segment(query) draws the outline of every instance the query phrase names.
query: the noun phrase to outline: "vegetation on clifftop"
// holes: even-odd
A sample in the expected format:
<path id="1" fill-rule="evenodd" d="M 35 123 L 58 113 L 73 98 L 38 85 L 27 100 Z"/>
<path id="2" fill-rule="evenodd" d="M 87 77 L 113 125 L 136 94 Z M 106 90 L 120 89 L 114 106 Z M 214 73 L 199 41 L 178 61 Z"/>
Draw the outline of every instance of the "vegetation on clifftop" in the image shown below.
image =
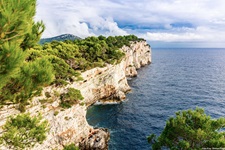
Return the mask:
<path id="1" fill-rule="evenodd" d="M 78 100 L 82 100 L 84 99 L 79 90 L 72 88 L 68 88 L 68 92 L 66 93 L 61 94 L 60 97 L 61 102 L 60 105 L 62 108 L 69 108 L 73 105 L 79 102 L 78 101 Z"/>

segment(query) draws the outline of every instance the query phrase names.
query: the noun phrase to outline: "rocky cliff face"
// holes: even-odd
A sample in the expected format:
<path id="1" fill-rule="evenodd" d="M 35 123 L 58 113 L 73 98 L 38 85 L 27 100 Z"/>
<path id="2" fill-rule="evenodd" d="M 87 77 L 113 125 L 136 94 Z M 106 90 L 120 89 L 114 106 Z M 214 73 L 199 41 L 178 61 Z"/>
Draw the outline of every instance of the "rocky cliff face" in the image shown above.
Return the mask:
<path id="1" fill-rule="evenodd" d="M 87 107 L 97 102 L 119 102 L 125 99 L 125 93 L 129 91 L 130 88 L 127 82 L 127 77 L 137 76 L 137 69 L 147 64 L 151 63 L 151 50 L 148 44 L 145 41 L 133 42 L 130 47 L 125 46 L 121 49 L 126 55 L 124 59 L 117 65 L 108 65 L 103 68 L 95 68 L 82 73 L 83 81 L 71 83 L 65 87 L 61 88 L 50 86 L 52 87 L 46 87 L 42 92 L 42 96 L 34 98 L 32 104 L 26 110 L 32 114 L 30 115 L 37 115 L 38 113 L 42 113 L 43 117 L 49 121 L 50 130 L 45 141 L 41 144 L 36 144 L 33 150 L 38 150 L 43 149 L 47 150 L 54 149 L 63 149 L 63 146 L 72 143 L 79 145 L 83 149 L 107 149 L 107 143 L 109 139 L 109 133 L 103 129 L 93 129 L 93 127 L 89 126 L 86 120 L 86 113 Z M 68 109 L 63 109 L 59 107 L 59 99 L 58 94 L 66 92 L 69 87 L 75 88 L 80 90 L 84 98 L 84 100 L 78 104 Z M 2 131 L 1 125 L 2 127 L 8 117 L 19 113 L 16 109 L 17 105 L 13 105 L 9 106 L 6 106 L 0 109 L 0 135 Z M 47 91 L 51 96 L 50 100 L 43 103 L 43 99 L 46 99 L 45 94 Z M 4 149 L 2 146 L 0 149 Z"/>
<path id="2" fill-rule="evenodd" d="M 137 76 L 137 69 L 151 63 L 151 51 L 150 46 L 145 42 L 147 41 L 141 41 L 139 42 L 131 42 L 133 43 L 129 46 L 131 47 L 125 46 L 122 49 L 122 50 L 126 55 L 125 61 L 126 66 L 125 71 L 126 76 L 131 77 Z"/>

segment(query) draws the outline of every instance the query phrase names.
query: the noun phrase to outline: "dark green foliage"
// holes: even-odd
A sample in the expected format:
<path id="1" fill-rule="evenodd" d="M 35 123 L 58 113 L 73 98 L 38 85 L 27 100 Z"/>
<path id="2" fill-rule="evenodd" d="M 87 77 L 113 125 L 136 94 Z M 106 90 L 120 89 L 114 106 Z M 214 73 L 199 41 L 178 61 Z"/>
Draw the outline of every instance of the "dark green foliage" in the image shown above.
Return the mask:
<path id="1" fill-rule="evenodd" d="M 68 88 L 68 92 L 60 95 L 60 97 L 61 101 L 60 106 L 64 108 L 69 108 L 73 105 L 79 102 L 78 101 L 78 100 L 82 100 L 84 99 L 79 90 L 72 88 Z"/>
<path id="2" fill-rule="evenodd" d="M 225 127 L 225 118 L 213 119 L 212 119 L 204 113 L 204 109 L 196 108 L 196 110 L 189 110 L 180 112 L 180 111 L 176 113 L 176 117 L 172 117 L 168 120 L 164 129 L 160 136 L 158 138 L 153 134 L 148 137 L 148 142 L 152 144 L 152 148 L 156 150 L 166 147 L 172 149 L 177 149 L 177 150 L 181 149 L 185 150 L 208 148 L 218 148 L 225 147 L 225 132 L 221 130 L 221 129 Z"/>
<path id="3" fill-rule="evenodd" d="M 25 58 L 25 52 L 23 52 L 37 43 L 44 28 L 43 24 L 40 22 L 34 24 L 33 17 L 35 14 L 36 0 L 21 0 L 19 1 L 1 1 L 0 4 L 0 67 L 0 89 L 5 85 L 6 85 L 9 80 L 17 75 L 20 66 L 22 65 Z"/>
<path id="4" fill-rule="evenodd" d="M 36 47 L 41 35 L 44 30 L 44 26 L 42 22 L 35 23 L 33 19 L 36 9 L 36 0 L 2 1 L 0 3 L 0 104 L 21 103 L 19 107 L 24 111 L 25 106 L 29 98 L 39 93 L 41 88 L 51 83 L 54 78 L 53 69 L 47 58 L 43 57 L 32 61 L 25 61 L 27 56 L 29 56 L 29 51 Z"/>
<path id="5" fill-rule="evenodd" d="M 45 27 L 42 21 L 40 22 L 34 23 L 33 21 L 31 32 L 30 32 L 26 34 L 24 39 L 20 46 L 21 46 L 22 49 L 27 49 L 28 47 L 28 49 L 32 48 L 38 44 L 36 43 L 40 40 L 41 36 L 45 29 Z"/>
<path id="6" fill-rule="evenodd" d="M 80 79 L 80 74 L 79 72 L 75 70 L 75 66 L 71 64 L 74 63 L 78 62 L 76 57 L 80 57 L 79 54 L 77 46 L 73 44 L 69 44 L 62 42 L 53 41 L 50 45 L 50 43 L 46 44 L 43 46 L 43 50 L 39 47 L 35 50 L 30 51 L 30 54 L 27 60 L 32 61 L 38 58 L 40 58 L 44 56 L 46 56 L 53 67 L 54 68 L 55 78 L 56 80 L 53 82 L 57 85 L 67 85 L 69 80 L 71 82 Z"/>
<path id="7" fill-rule="evenodd" d="M 50 92 L 45 92 L 45 96 L 48 98 L 52 97 L 51 96 Z"/>
<path id="8" fill-rule="evenodd" d="M 35 61 L 25 64 L 24 65 L 21 69 L 20 82 L 23 82 L 23 85 L 26 90 L 28 90 L 34 88 L 36 89 L 39 86 L 43 86 L 47 85 L 53 81 L 54 77 L 53 73 L 52 75 L 53 69 L 53 68 L 48 60 L 44 58 L 40 58 L 42 59 L 36 59 Z"/>
<path id="9" fill-rule="evenodd" d="M 73 144 L 71 144 L 66 146 L 65 146 L 63 150 L 78 150 L 80 149 Z"/>
<path id="10" fill-rule="evenodd" d="M 53 42 L 50 43 L 52 44 L 46 44 L 43 46 L 43 50 L 47 51 L 48 54 L 54 55 L 65 60 L 68 59 L 70 59 L 75 57 L 79 57 L 82 55 L 79 52 L 77 45 L 72 44 L 68 44 L 64 42 L 57 41 L 53 41 Z"/>
<path id="11" fill-rule="evenodd" d="M 54 68 L 55 72 L 55 76 L 56 80 L 53 82 L 57 84 L 55 85 L 65 85 L 68 83 L 65 81 L 74 81 L 74 78 L 72 77 L 79 77 L 80 75 L 80 73 L 76 71 L 71 67 L 62 59 L 58 57 L 54 56 L 50 56 L 49 59 L 49 60 Z"/>
<path id="12" fill-rule="evenodd" d="M 2 95 L 0 96 L 1 100 L 1 103 L 11 103 L 9 102 L 18 103 L 26 103 L 28 99 L 37 94 L 41 88 L 42 87 L 48 85 L 53 81 L 54 77 L 53 73 L 53 69 L 50 63 L 47 59 L 42 58 L 36 60 L 32 62 L 26 63 L 20 68 L 20 72 L 17 78 L 11 79 L 11 83 L 6 86 L 2 88 Z"/>
<path id="13" fill-rule="evenodd" d="M 39 41 L 41 33 L 43 32 L 44 28 L 43 24 L 44 23 L 40 22 L 35 23 L 33 20 L 34 14 L 35 16 L 36 6 L 36 0 L 22 0 L 18 1 L 1 1 L 0 6 L 0 23 L 1 31 L 0 29 L 1 34 L 0 39 L 0 44 L 2 44 L 8 42 L 12 42 L 18 45 L 22 45 L 22 49 L 26 49 L 34 45 Z"/>
<path id="14" fill-rule="evenodd" d="M 57 116 L 59 112 L 57 111 L 55 111 L 54 114 L 54 116 Z"/>
<path id="15" fill-rule="evenodd" d="M 12 78 L 17 77 L 20 70 L 20 66 L 22 65 L 25 58 L 25 52 L 21 51 L 18 45 L 12 42 L 7 42 L 1 45 L 0 46 L 0 89 L 6 85 L 11 79 Z M 1 90 L 0 92 L 1 94 Z"/>
<path id="16" fill-rule="evenodd" d="M 48 125 L 47 121 L 42 121 L 42 117 L 40 115 L 36 117 L 31 118 L 29 114 L 21 114 L 14 117 L 10 117 L 7 121 L 5 125 L 3 127 L 4 132 L 0 138 L 2 144 L 6 146 L 10 149 L 22 149 L 29 148 L 33 147 L 36 143 L 42 143 L 46 138 L 46 134 L 48 130 Z"/>

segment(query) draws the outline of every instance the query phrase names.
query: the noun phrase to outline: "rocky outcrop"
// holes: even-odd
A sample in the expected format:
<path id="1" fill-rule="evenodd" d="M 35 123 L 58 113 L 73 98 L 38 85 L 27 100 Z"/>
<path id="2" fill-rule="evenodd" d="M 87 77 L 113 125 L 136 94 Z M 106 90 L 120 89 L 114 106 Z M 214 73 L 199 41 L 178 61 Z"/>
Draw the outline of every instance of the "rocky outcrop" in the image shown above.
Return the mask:
<path id="1" fill-rule="evenodd" d="M 124 46 L 121 50 L 126 54 L 124 59 L 119 64 L 113 65 L 108 65 L 103 68 L 95 68 L 82 73 L 83 81 L 71 83 L 65 87 L 60 87 L 62 88 L 52 86 L 44 88 L 42 92 L 42 96 L 33 98 L 32 104 L 28 106 L 27 111 L 34 116 L 40 113 L 43 115 L 44 119 L 48 120 L 50 128 L 46 140 L 41 144 L 36 144 L 33 150 L 63 149 L 63 146 L 72 143 L 74 143 L 82 149 L 107 149 L 107 142 L 109 139 L 109 131 L 102 129 L 93 129 L 93 127 L 89 126 L 86 120 L 86 111 L 89 106 L 97 102 L 105 103 L 112 102 L 120 102 L 125 99 L 125 95 L 130 89 L 126 76 L 130 77 L 137 76 L 137 69 L 151 62 L 151 50 L 146 41 L 142 41 L 138 42 L 133 42 L 130 47 Z M 84 98 L 84 100 L 68 109 L 62 109 L 59 105 L 59 94 L 64 93 L 71 87 L 80 90 Z M 5 106 L 0 109 L 0 135 L 2 132 L 2 127 L 9 116 L 18 114 L 20 112 L 16 109 L 17 105 L 11 105 L 9 106 Z M 47 99 L 45 92 L 49 93 L 51 97 Z M 4 149 L 2 146 L 0 149 Z"/>
<path id="2" fill-rule="evenodd" d="M 126 59 L 125 57 L 126 65 L 125 72 L 126 76 L 131 77 L 137 76 L 137 69 L 151 63 L 151 50 L 149 44 L 148 45 L 146 41 L 142 41 L 138 42 L 132 42 L 130 46 L 124 46 L 123 45 L 122 50 L 126 55 Z"/>
<path id="3" fill-rule="evenodd" d="M 99 128 L 101 129 L 95 129 L 89 132 L 91 133 L 84 139 L 79 143 L 79 148 L 83 150 L 88 150 L 92 149 L 97 150 L 106 150 L 108 149 L 109 133 L 107 129 Z"/>
<path id="4" fill-rule="evenodd" d="M 102 68 L 95 68 L 90 70 L 83 73 L 82 76 L 84 80 L 81 82 L 75 82 L 68 87 L 72 87 L 80 90 L 82 94 L 85 98 L 85 101 L 87 105 L 91 105 L 97 102 L 95 101 L 108 99 L 121 100 L 125 98 L 125 93 L 130 90 L 130 88 L 127 82 L 126 75 L 124 70 L 125 70 L 126 65 L 124 60 L 122 60 L 120 64 L 114 65 L 107 65 L 106 67 Z"/>

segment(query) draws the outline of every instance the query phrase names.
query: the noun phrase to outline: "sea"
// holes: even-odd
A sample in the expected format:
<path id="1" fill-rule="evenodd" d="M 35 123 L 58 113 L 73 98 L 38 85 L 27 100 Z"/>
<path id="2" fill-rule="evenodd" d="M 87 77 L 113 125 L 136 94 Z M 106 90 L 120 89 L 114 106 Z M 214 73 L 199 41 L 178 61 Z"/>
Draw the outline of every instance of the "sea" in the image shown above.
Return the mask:
<path id="1" fill-rule="evenodd" d="M 86 117 L 89 124 L 95 127 L 101 127 L 108 128 L 110 132 L 109 150 L 147 150 L 151 149 L 151 145 L 147 141 L 146 137 L 153 133 L 158 135 L 163 131 L 167 119 L 174 116 L 177 111 L 190 109 L 194 109 L 197 107 L 204 108 L 206 114 L 211 116 L 213 118 L 225 117 L 225 49 L 211 48 L 197 48 L 199 49 L 191 48 L 172 48 L 156 49 L 152 48 L 152 63 L 138 70 L 138 76 L 128 81 L 133 91 L 127 94 L 127 100 L 120 104 L 108 105 L 94 105 L 89 108 Z"/>

